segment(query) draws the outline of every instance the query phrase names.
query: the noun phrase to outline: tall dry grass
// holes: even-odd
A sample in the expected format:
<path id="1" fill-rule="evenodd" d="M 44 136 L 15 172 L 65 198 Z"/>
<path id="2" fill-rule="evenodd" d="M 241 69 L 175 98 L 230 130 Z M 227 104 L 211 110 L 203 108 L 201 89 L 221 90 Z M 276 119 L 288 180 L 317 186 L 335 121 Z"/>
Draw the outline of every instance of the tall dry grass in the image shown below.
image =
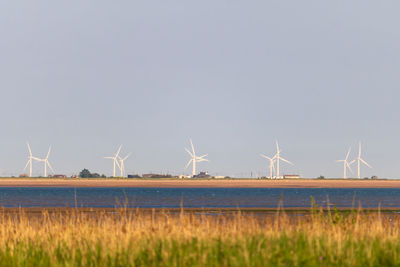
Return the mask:
<path id="1" fill-rule="evenodd" d="M 140 210 L 116 209 L 112 212 L 83 212 L 78 209 L 70 209 L 65 212 L 49 213 L 45 211 L 38 216 L 27 215 L 23 209 L 16 213 L 0 212 L 0 266 L 267 266 L 400 266 L 400 221 L 399 216 L 377 212 L 366 213 L 361 210 L 348 213 L 334 211 L 320 212 L 314 209 L 307 213 L 302 214 L 279 212 L 267 215 L 236 211 L 232 213 L 185 212 L 171 213 L 164 211 L 145 212 Z"/>

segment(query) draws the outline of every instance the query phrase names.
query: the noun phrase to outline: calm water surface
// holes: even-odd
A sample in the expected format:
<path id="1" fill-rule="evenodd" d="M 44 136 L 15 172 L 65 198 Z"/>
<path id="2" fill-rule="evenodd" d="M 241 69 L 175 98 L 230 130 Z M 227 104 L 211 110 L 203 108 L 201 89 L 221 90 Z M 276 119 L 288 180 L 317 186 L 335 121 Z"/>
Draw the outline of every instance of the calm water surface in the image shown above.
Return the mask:
<path id="1" fill-rule="evenodd" d="M 330 202 L 338 207 L 347 207 L 358 206 L 360 202 L 363 208 L 386 207 L 400 207 L 400 189 L 378 188 L 356 189 L 302 188 L 75 188 L 18 188 L 6 187 L 0 189 L 0 206 L 9 207 L 86 207 L 112 207 L 126 205 L 132 207 L 159 208 L 180 207 L 181 203 L 186 207 L 203 207 L 207 208 L 230 207 L 277 207 L 281 196 L 285 207 L 310 207 L 311 195 L 315 198 L 318 205 L 325 205 L 328 197 Z"/>

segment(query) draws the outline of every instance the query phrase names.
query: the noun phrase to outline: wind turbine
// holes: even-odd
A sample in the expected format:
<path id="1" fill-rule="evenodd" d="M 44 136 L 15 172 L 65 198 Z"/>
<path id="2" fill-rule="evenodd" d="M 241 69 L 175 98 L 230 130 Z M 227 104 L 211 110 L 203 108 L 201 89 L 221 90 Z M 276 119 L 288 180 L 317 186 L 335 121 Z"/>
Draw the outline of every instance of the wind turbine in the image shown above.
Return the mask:
<path id="1" fill-rule="evenodd" d="M 121 168 L 119 162 L 118 163 L 119 155 L 120 151 L 122 147 L 122 144 L 118 149 L 115 155 L 113 156 L 103 157 L 107 159 L 112 159 L 113 161 L 113 177 L 116 177 L 116 166 L 118 166 L 118 168 Z"/>
<path id="2" fill-rule="evenodd" d="M 47 167 L 49 167 L 52 172 L 55 173 L 54 170 L 51 165 L 49 161 L 48 160 L 51 150 L 51 146 L 50 146 L 47 154 L 45 158 L 43 159 L 38 159 L 36 160 L 40 161 L 44 163 L 44 177 L 47 177 Z"/>
<path id="3" fill-rule="evenodd" d="M 268 160 L 269 160 L 269 170 L 270 174 L 269 178 L 273 179 L 273 174 L 275 171 L 275 157 L 273 157 L 271 158 L 263 154 L 260 154 L 260 156 Z"/>
<path id="4" fill-rule="evenodd" d="M 281 157 L 280 154 L 281 153 L 278 143 L 278 141 L 276 141 L 276 149 L 277 151 L 274 157 L 275 158 L 277 167 L 276 168 L 277 175 L 276 175 L 279 180 L 280 177 L 280 160 L 289 164 L 294 165 L 293 163 Z"/>
<path id="5" fill-rule="evenodd" d="M 40 161 L 40 159 L 36 157 L 35 158 L 32 154 L 32 151 L 29 143 L 27 141 L 28 152 L 29 150 L 29 156 L 28 161 L 24 169 L 25 170 L 28 166 L 29 164 L 29 177 L 32 177 L 32 160 Z"/>
<path id="6" fill-rule="evenodd" d="M 124 161 L 128 158 L 130 157 L 131 153 L 129 153 L 123 158 L 122 159 L 119 155 L 118 158 L 120 163 L 119 168 L 120 166 L 120 173 L 121 177 L 124 177 L 125 175 L 125 166 Z"/>
<path id="7" fill-rule="evenodd" d="M 192 152 L 185 148 L 186 152 L 191 156 L 191 158 L 185 167 L 185 170 L 191 163 L 192 165 L 192 176 L 193 178 L 196 174 L 196 165 L 198 162 L 202 162 L 207 161 L 209 160 L 204 158 L 209 154 L 207 154 L 200 156 L 196 156 L 193 144 L 191 138 L 190 141 Z"/>
<path id="8" fill-rule="evenodd" d="M 344 171 L 343 178 L 346 179 L 347 177 L 347 169 L 349 169 L 351 173 L 353 173 L 351 167 L 351 165 L 356 161 L 354 160 L 350 161 L 352 162 L 348 162 L 348 160 L 351 150 L 351 146 L 348 151 L 344 160 L 337 160 L 337 162 L 343 162 L 344 166 Z"/>
<path id="9" fill-rule="evenodd" d="M 356 160 L 357 160 L 358 176 L 359 180 L 361 178 L 360 171 L 361 167 L 361 163 L 362 163 L 367 166 L 367 167 L 372 168 L 365 160 L 361 158 L 361 142 L 359 142 L 359 152 L 358 156 Z"/>

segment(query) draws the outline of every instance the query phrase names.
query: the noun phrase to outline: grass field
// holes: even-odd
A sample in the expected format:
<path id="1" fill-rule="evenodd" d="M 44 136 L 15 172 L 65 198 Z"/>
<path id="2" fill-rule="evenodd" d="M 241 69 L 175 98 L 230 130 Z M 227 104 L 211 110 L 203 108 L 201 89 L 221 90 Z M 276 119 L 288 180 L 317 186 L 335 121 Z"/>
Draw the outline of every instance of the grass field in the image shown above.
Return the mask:
<path id="1" fill-rule="evenodd" d="M 237 211 L 232 213 L 210 213 L 205 212 L 191 213 L 183 211 L 172 213 L 165 211 L 149 211 L 117 209 L 113 212 L 82 212 L 77 209 L 70 209 L 65 212 L 43 213 L 29 216 L 22 210 L 10 213 L 3 210 L 0 214 L 0 266 L 400 266 L 400 217 L 392 213 L 354 211 L 346 212 L 329 211 L 321 212 L 316 208 L 306 213 L 299 214 L 280 211 L 265 216 Z"/>

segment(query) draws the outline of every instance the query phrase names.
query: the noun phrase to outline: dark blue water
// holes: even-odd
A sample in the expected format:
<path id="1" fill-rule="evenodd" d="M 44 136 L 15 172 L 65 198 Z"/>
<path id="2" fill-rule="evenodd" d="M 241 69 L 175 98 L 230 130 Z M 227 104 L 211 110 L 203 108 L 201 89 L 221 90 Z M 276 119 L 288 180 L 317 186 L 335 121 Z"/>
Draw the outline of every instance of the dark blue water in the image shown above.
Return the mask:
<path id="1" fill-rule="evenodd" d="M 75 188 L 0 188 L 0 206 L 9 207 L 66 207 L 116 207 L 120 206 L 154 208 L 178 208 L 182 202 L 184 207 L 203 207 L 207 208 L 240 207 L 244 208 L 249 207 L 277 207 L 280 199 L 282 197 L 284 207 L 310 207 L 312 195 L 315 199 L 318 206 L 326 206 L 328 197 L 330 203 L 338 207 L 358 207 L 360 202 L 363 208 L 389 207 L 400 207 L 400 189 L 377 189 L 371 188 L 365 189 L 337 189 L 281 188 Z"/>

